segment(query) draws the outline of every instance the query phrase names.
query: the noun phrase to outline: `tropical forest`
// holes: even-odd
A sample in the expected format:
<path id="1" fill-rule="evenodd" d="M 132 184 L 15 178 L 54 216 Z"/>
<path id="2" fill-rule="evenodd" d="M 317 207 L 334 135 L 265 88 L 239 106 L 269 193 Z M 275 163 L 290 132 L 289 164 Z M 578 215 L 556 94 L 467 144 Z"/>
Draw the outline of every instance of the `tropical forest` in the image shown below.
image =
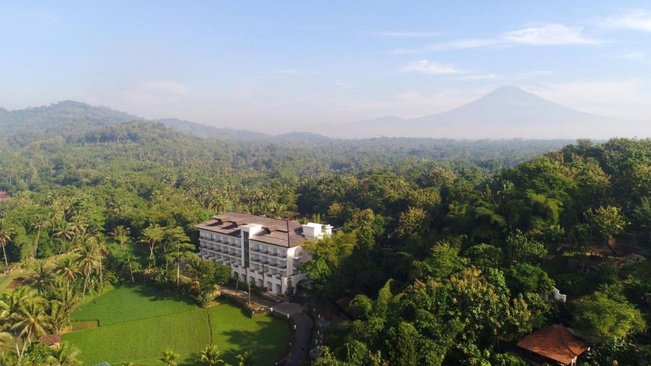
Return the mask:
<path id="1" fill-rule="evenodd" d="M 581 365 L 635 365 L 650 359 L 651 265 L 647 260 L 651 246 L 651 140 L 616 138 L 605 141 L 576 140 L 476 140 L 388 138 L 342 140 L 307 134 L 251 135 L 229 130 L 191 134 L 160 122 L 78 118 L 75 105 L 67 103 L 47 119 L 32 118 L 44 111 L 23 111 L 15 124 L 0 135 L 0 241 L 3 273 L 0 277 L 0 365 L 93 365 L 105 361 L 123 365 L 188 364 L 272 365 L 286 350 L 272 345 L 274 339 L 290 340 L 290 333 L 281 318 L 247 323 L 214 292 L 215 286 L 245 289 L 223 264 L 198 258 L 198 224 L 214 215 L 235 212 L 332 224 L 334 235 L 304 244 L 312 259 L 300 266 L 310 280 L 305 287 L 311 302 L 338 310 L 340 319 L 314 336 L 304 365 L 526 365 L 528 361 L 517 349 L 518 342 L 531 333 L 556 325 L 569 328 L 588 350 L 578 359 Z M 111 360 L 110 344 L 129 334 L 154 340 L 151 355 L 125 352 Z M 185 331 L 204 340 L 184 344 L 176 343 Z M 212 337 L 219 326 L 232 326 L 229 338 Z M 59 347 L 49 347 L 44 338 L 62 333 Z M 201 331 L 206 315 L 214 323 Z M 95 338 L 92 331 L 114 329 Z"/>

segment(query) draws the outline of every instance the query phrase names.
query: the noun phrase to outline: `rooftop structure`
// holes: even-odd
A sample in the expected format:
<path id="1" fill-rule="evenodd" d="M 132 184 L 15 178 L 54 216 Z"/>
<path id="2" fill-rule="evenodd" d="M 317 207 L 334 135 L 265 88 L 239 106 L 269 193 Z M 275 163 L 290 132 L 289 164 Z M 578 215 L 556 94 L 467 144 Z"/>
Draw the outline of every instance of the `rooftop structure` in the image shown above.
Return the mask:
<path id="1" fill-rule="evenodd" d="M 557 324 L 543 328 L 524 337 L 517 345 L 519 347 L 536 356 L 541 358 L 548 362 L 552 360 L 554 364 L 567 365 L 576 365 L 578 357 L 589 349 L 584 343 L 580 341 L 562 324 Z"/>

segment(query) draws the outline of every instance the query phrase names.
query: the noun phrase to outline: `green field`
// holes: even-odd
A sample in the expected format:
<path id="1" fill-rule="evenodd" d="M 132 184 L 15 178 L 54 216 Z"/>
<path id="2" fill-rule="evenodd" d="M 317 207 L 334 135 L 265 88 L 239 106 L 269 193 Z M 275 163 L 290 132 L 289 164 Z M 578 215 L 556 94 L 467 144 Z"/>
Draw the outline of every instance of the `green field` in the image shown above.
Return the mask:
<path id="1" fill-rule="evenodd" d="M 72 320 L 99 320 L 100 326 L 108 325 L 142 319 L 190 311 L 198 309 L 191 298 L 165 293 L 144 286 L 122 286 L 104 294 L 87 303 L 81 305 L 72 315 Z"/>
<path id="2" fill-rule="evenodd" d="M 99 328 L 64 334 L 63 339 L 70 342 L 82 351 L 80 358 L 86 365 L 94 365 L 104 361 L 114 364 L 133 362 L 138 365 L 161 365 L 158 359 L 165 348 L 170 348 L 181 355 L 180 365 L 192 365 L 197 355 L 211 340 L 211 324 L 214 341 L 223 352 L 224 360 L 230 364 L 236 364 L 236 355 L 244 350 L 255 350 L 258 357 L 258 365 L 271 365 L 283 355 L 290 336 L 289 326 L 284 321 L 271 317 L 251 319 L 238 307 L 228 304 L 224 304 L 202 310 L 186 301 L 140 287 L 121 287 L 110 291 L 91 302 L 81 306 L 72 316 L 77 320 L 99 319 L 100 324 Z"/>

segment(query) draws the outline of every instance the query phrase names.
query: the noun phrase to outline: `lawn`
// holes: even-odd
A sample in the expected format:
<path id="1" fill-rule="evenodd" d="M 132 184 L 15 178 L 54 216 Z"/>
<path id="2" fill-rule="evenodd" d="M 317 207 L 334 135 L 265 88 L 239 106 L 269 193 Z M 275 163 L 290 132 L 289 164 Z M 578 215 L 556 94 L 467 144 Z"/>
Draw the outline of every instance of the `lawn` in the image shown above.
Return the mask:
<path id="1" fill-rule="evenodd" d="M 87 303 L 81 305 L 72 315 L 72 320 L 98 320 L 101 327 L 102 326 L 165 315 L 167 315 L 199 309 L 190 298 L 162 292 L 144 286 L 121 286 L 102 295 Z"/>
<path id="2" fill-rule="evenodd" d="M 158 358 L 164 349 L 170 348 L 185 357 L 198 352 L 210 343 L 210 332 L 207 321 L 207 315 L 205 310 L 194 310 L 190 312 L 174 314 L 111 325 L 73 333 L 65 334 L 63 338 L 79 348 L 82 352 L 80 359 L 86 365 L 94 365 L 105 361 L 111 364 L 131 362 L 144 365 L 159 364 Z"/>
<path id="3" fill-rule="evenodd" d="M 114 364 L 133 362 L 138 365 L 160 365 L 159 357 L 164 349 L 169 348 L 182 355 L 179 365 L 192 365 L 197 355 L 206 345 L 210 344 L 212 326 L 214 341 L 223 352 L 226 363 L 236 364 L 236 355 L 245 350 L 254 350 L 258 356 L 257 366 L 271 365 L 283 355 L 290 336 L 289 327 L 285 321 L 268 316 L 263 318 L 251 319 L 238 307 L 228 304 L 223 304 L 212 307 L 207 310 L 199 308 L 183 299 L 171 296 L 141 287 L 119 287 L 82 306 L 72 316 L 77 320 L 98 319 L 101 323 L 99 328 L 64 334 L 63 339 L 70 342 L 82 351 L 80 358 L 86 365 L 94 365 L 104 361 Z"/>
<path id="4" fill-rule="evenodd" d="M 269 365 L 283 356 L 290 341 L 290 331 L 288 323 L 272 316 L 253 319 L 249 317 L 238 307 L 228 304 L 223 304 L 209 308 L 214 341 L 224 353 L 224 361 L 232 365 L 237 365 L 235 356 L 243 350 L 252 350 L 259 356 L 257 365 Z"/>

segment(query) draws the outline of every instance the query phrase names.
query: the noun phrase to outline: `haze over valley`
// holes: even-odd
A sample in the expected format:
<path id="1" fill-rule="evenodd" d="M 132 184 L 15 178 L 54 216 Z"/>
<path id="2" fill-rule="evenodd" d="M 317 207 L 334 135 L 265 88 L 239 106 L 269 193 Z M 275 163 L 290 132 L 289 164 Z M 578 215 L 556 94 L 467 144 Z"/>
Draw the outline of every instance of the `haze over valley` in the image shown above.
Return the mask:
<path id="1" fill-rule="evenodd" d="M 21 110 L 72 100 L 95 106 L 104 106 L 149 120 L 178 119 L 215 127 L 272 134 L 307 131 L 337 137 L 399 136 L 469 138 L 573 138 L 648 137 L 651 118 L 651 55 L 647 49 L 651 39 L 651 11 L 645 2 L 628 1 L 598 5 L 585 1 L 574 4 L 474 3 L 472 13 L 462 4 L 435 1 L 403 6 L 381 1 L 373 5 L 353 1 L 315 8 L 311 3 L 282 6 L 257 2 L 256 12 L 235 3 L 183 4 L 164 2 L 153 11 L 149 5 L 118 1 L 81 8 L 66 2 L 57 7 L 47 3 L 22 7 L 15 3 L 0 3 L 0 40 L 11 57 L 0 59 L 3 74 L 0 92 L 0 109 Z M 500 99 L 493 93 L 503 86 L 514 86 L 552 103 L 545 103 L 524 93 L 502 91 Z"/>

